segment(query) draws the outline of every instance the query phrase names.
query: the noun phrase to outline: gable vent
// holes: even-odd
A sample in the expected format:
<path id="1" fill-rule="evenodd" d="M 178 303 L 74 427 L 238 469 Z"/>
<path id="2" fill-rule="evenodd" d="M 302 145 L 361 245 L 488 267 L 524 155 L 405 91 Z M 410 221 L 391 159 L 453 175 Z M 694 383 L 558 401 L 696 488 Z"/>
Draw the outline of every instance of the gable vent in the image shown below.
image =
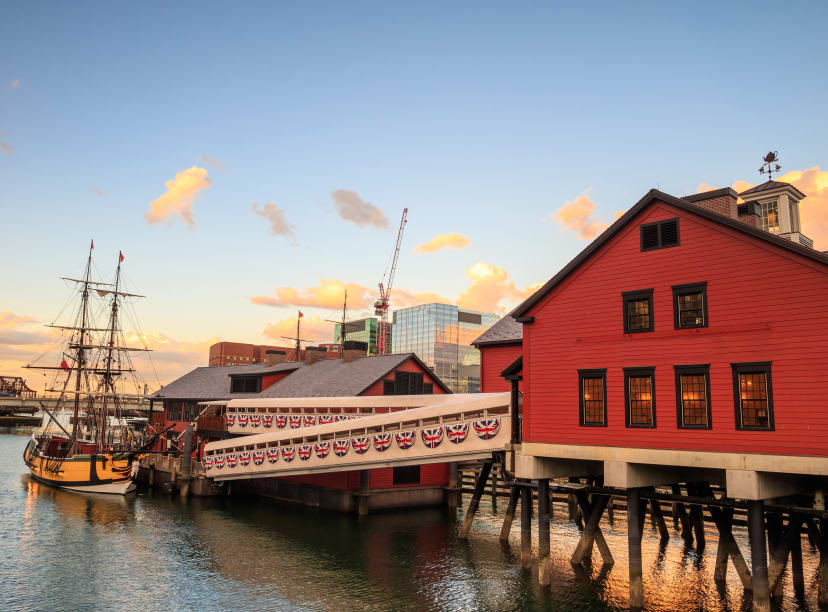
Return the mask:
<path id="1" fill-rule="evenodd" d="M 679 239 L 679 220 L 677 218 L 648 224 L 644 224 L 640 226 L 641 238 L 641 250 L 644 251 L 677 246 L 680 244 Z"/>

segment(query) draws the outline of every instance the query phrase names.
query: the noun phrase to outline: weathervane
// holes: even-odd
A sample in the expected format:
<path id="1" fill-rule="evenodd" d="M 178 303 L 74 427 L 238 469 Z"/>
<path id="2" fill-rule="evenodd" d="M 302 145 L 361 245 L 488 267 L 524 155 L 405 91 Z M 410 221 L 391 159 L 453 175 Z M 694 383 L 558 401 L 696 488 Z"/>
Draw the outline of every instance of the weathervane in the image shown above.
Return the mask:
<path id="1" fill-rule="evenodd" d="M 772 181 L 772 172 L 779 172 L 781 169 L 781 165 L 777 163 L 779 159 L 777 151 L 773 151 L 766 154 L 763 159 L 764 163 L 759 170 L 760 174 L 768 173 L 768 181 Z"/>

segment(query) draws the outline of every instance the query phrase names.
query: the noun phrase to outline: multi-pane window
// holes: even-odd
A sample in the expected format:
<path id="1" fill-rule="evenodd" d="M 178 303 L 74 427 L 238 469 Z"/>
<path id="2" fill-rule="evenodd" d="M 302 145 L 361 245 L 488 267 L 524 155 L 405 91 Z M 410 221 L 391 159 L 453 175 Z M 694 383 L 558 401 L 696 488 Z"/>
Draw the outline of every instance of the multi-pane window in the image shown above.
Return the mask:
<path id="1" fill-rule="evenodd" d="M 779 233 L 778 201 L 776 200 L 760 202 L 762 227 L 766 231 L 773 233 Z"/>
<path id="2" fill-rule="evenodd" d="M 734 397 L 737 429 L 774 430 L 773 402 L 770 361 L 760 363 L 750 363 L 732 364 L 734 383 Z"/>
<path id="3" fill-rule="evenodd" d="M 707 290 L 706 283 L 697 283 L 695 284 L 673 286 L 674 328 L 679 329 L 704 327 L 708 326 L 707 307 Z"/>
<path id="4" fill-rule="evenodd" d="M 706 429 L 711 427 L 710 389 L 709 380 L 709 365 L 692 365 L 690 366 L 675 366 L 677 399 L 677 423 L 679 428 L 693 428 Z"/>
<path id="5" fill-rule="evenodd" d="M 646 368 L 624 368 L 625 381 L 626 418 L 628 427 L 655 427 L 655 398 L 654 367 Z"/>
<path id="6" fill-rule="evenodd" d="M 607 424 L 606 413 L 606 369 L 597 370 L 579 370 L 580 423 L 585 426 L 603 426 Z"/>
<path id="7" fill-rule="evenodd" d="M 622 294 L 623 300 L 624 333 L 635 333 L 653 331 L 653 290 L 649 289 Z"/>

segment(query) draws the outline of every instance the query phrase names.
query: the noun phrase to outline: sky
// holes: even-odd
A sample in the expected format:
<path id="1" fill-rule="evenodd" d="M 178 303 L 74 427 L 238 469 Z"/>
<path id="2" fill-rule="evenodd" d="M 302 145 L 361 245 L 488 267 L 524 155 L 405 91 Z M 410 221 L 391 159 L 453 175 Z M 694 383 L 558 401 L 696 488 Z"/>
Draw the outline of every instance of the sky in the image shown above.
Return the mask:
<path id="1" fill-rule="evenodd" d="M 802 202 L 803 232 L 828 250 L 828 143 L 826 3 L 430 3 L 11 2 L 0 3 L 0 205 L 3 245 L 0 315 L 0 374 L 13 374 L 48 349 L 56 337 L 41 325 L 55 321 L 72 289 L 58 277 L 81 273 L 93 238 L 96 271 L 111 278 L 121 250 L 127 287 L 147 297 L 133 304 L 156 367 L 143 373 L 152 387 L 207 363 L 207 347 L 218 340 L 273 344 L 295 327 L 297 309 L 304 311 L 303 336 L 331 342 L 332 328 L 324 319 L 340 316 L 343 289 L 349 288 L 349 318 L 367 314 L 394 246 L 402 209 L 409 211 L 392 297 L 392 308 L 441 300 L 479 311 L 505 313 L 558 271 L 614 219 L 653 187 L 681 197 L 707 187 L 756 185 L 763 154 L 778 149 L 784 177 L 810 196 Z"/>

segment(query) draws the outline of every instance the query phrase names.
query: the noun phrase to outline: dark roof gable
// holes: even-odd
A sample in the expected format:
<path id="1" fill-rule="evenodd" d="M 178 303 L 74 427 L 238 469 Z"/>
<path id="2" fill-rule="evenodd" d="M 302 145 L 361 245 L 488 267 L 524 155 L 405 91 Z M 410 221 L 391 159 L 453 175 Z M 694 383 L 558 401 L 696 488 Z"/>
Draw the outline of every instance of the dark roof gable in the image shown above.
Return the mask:
<path id="1" fill-rule="evenodd" d="M 511 312 L 502 318 L 471 343 L 476 346 L 484 345 L 507 344 L 516 344 L 522 342 L 523 332 L 523 325 L 512 317 Z"/>
<path id="2" fill-rule="evenodd" d="M 808 197 L 804 193 L 793 185 L 789 183 L 778 181 L 769 180 L 765 182 L 744 191 L 739 194 L 741 196 L 752 194 L 779 188 L 791 188 L 799 194 L 801 198 Z"/>
<path id="3" fill-rule="evenodd" d="M 661 201 L 684 211 L 707 219 L 739 231 L 822 264 L 828 265 L 828 256 L 820 252 L 762 230 L 751 227 L 742 222 L 702 208 L 684 200 L 652 188 L 648 193 L 615 222 L 537 291 L 517 307 L 511 314 L 516 318 L 523 316 L 535 305 L 593 254 L 600 249 L 624 227 L 643 209 L 654 201 Z"/>

